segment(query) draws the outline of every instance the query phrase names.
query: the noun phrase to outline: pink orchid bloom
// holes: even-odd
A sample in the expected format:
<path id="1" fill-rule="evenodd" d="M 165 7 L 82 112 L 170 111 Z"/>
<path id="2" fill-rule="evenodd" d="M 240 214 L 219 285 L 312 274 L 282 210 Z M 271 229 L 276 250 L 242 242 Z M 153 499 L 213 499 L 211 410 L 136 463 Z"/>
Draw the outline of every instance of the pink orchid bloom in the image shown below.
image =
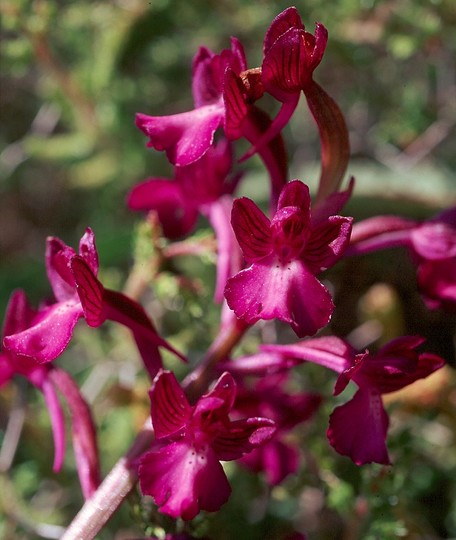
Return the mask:
<path id="1" fill-rule="evenodd" d="M 278 208 L 272 220 L 268 219 L 252 200 L 245 198 L 235 200 L 232 215 L 232 225 L 246 261 L 250 266 L 229 279 L 225 291 L 228 304 L 238 317 L 251 324 L 259 320 L 278 319 L 289 324 L 299 337 L 314 334 L 329 322 L 334 306 L 330 293 L 315 276 L 320 272 L 334 265 L 342 256 L 348 244 L 351 228 L 352 218 L 333 215 L 328 217 L 321 211 L 311 215 L 309 189 L 304 183 L 296 180 L 284 186 L 279 198 Z"/>
<path id="2" fill-rule="evenodd" d="M 100 476 L 97 445 L 95 428 L 89 407 L 81 394 L 77 385 L 68 373 L 53 365 L 37 363 L 33 357 L 16 354 L 6 349 L 0 352 L 0 387 L 6 384 L 16 375 L 22 376 L 42 392 L 50 415 L 55 451 L 53 469 L 57 473 L 62 467 L 65 450 L 65 429 L 63 412 L 57 394 L 58 390 L 65 399 L 72 419 L 72 436 L 77 468 L 83 493 L 86 498 L 90 497 L 99 485 Z M 3 332 L 5 338 L 23 331 L 33 325 L 40 315 L 31 308 L 23 291 L 18 290 L 11 295 L 6 314 Z"/>
<path id="3" fill-rule="evenodd" d="M 272 419 L 278 428 L 274 436 L 270 441 L 241 458 L 238 462 L 255 472 L 264 472 L 268 483 L 273 486 L 279 484 L 288 476 L 296 472 L 299 466 L 299 450 L 297 445 L 287 440 L 288 433 L 296 426 L 310 419 L 321 404 L 321 396 L 317 394 L 305 393 L 290 394 L 287 390 L 283 388 L 287 381 L 287 374 L 263 377 L 253 388 L 238 385 L 238 390 L 234 407 L 237 412 L 245 416 L 260 415 Z M 230 364 L 236 364 L 236 360 Z"/>
<path id="4" fill-rule="evenodd" d="M 136 124 L 149 138 L 148 145 L 160 151 L 165 150 L 168 158 L 171 163 L 178 166 L 186 166 L 200 159 L 210 147 L 213 142 L 215 131 L 223 124 L 225 117 L 225 106 L 223 96 L 223 86 L 226 69 L 231 69 L 236 75 L 246 69 L 246 61 L 243 47 L 237 39 L 231 38 L 231 49 L 223 50 L 220 54 L 216 54 L 205 47 L 201 47 L 193 60 L 192 79 L 192 88 L 195 106 L 195 110 L 170 116 L 154 117 L 143 114 L 136 114 Z"/>
<path id="5" fill-rule="evenodd" d="M 306 97 L 309 108 L 318 127 L 320 136 L 322 168 L 316 202 L 317 206 L 330 194 L 338 189 L 347 168 L 350 150 L 349 145 L 348 132 L 343 115 L 335 102 L 313 79 L 313 73 L 321 61 L 326 47 L 328 36 L 326 28 L 320 23 L 316 24 L 315 35 L 306 31 L 296 7 L 289 7 L 274 19 L 265 36 L 263 49 L 264 55 L 261 71 L 261 82 L 265 91 L 282 103 L 279 113 L 265 133 L 257 139 L 251 150 L 244 155 L 242 159 L 248 158 L 279 133 L 287 124 L 297 107 L 302 91 Z"/>
<path id="6" fill-rule="evenodd" d="M 383 405 L 381 395 L 396 391 L 418 380 L 426 377 L 444 365 L 444 360 L 435 354 L 417 352 L 416 348 L 426 340 L 418 336 L 406 336 L 395 339 L 384 346 L 374 355 L 366 351 L 359 354 L 344 340 L 334 337 L 317 338 L 290 345 L 265 345 L 261 347 L 261 352 L 313 362 L 333 370 L 339 374 L 334 390 L 334 395 L 340 394 L 351 380 L 359 387 L 353 398 L 346 403 L 336 408 L 331 415 L 327 434 L 330 443 L 338 453 L 348 456 L 358 465 L 373 462 L 387 465 L 391 463 L 386 444 L 386 439 L 389 422 L 388 416 Z"/>
<path id="7" fill-rule="evenodd" d="M 107 319 L 115 321 L 126 326 L 131 330 L 148 372 L 153 377 L 161 366 L 161 358 L 157 347 L 161 346 L 180 356 L 167 342 L 158 335 L 151 321 L 141 305 L 121 293 L 104 288 L 97 278 L 98 268 L 98 255 L 92 230 L 88 228 L 81 239 L 79 247 L 79 255 L 70 247 L 57 238 L 48 238 L 46 252 L 46 268 L 56 301 L 40 309 L 32 325 L 21 331 L 5 337 L 3 346 L 14 354 L 33 358 L 35 362 L 42 363 L 50 362 L 59 356 L 67 346 L 72 336 L 74 327 L 80 318 L 84 318 L 89 326 L 98 327 Z"/>
<path id="8" fill-rule="evenodd" d="M 241 255 L 230 224 L 232 201 L 231 195 L 240 179 L 239 175 L 231 180 L 227 179 L 232 165 L 231 145 L 225 139 L 213 146 L 197 161 L 189 165 L 175 168 L 175 177 L 173 182 L 163 178 L 151 178 L 135 186 L 128 196 L 128 206 L 134 210 L 156 211 L 164 233 L 169 239 L 175 239 L 192 231 L 196 224 L 199 213 L 203 214 L 209 221 L 214 229 L 217 239 L 217 279 L 215 297 L 219 303 L 223 298 L 223 292 L 227 278 L 240 268 Z"/>
<path id="9" fill-rule="evenodd" d="M 429 220 L 421 222 L 394 216 L 378 216 L 364 220 L 354 225 L 350 245 L 345 255 L 359 255 L 383 249 L 400 246 L 407 247 L 417 267 L 417 276 L 419 289 L 427 306 L 431 309 L 441 308 L 451 312 L 456 312 L 456 206 L 442 212 Z"/>
<path id="10" fill-rule="evenodd" d="M 179 167 L 187 166 L 199 160 L 212 147 L 215 131 L 221 126 L 228 140 L 234 140 L 243 136 L 253 144 L 269 127 L 271 119 L 263 112 L 252 105 L 263 93 L 257 70 L 247 70 L 245 54 L 241 43 L 237 39 L 231 38 L 231 49 L 225 49 L 218 55 L 204 47 L 200 48 L 193 61 L 192 78 L 192 87 L 195 107 L 192 111 L 168 116 L 154 117 L 143 114 L 136 114 L 136 124 L 149 138 L 148 146 L 160 151 L 165 150 L 170 163 Z M 269 139 L 274 144 L 263 144 L 259 153 L 268 170 L 271 182 L 273 203 L 275 204 L 280 191 L 287 180 L 287 158 L 281 137 L 277 134 Z M 179 219 L 185 226 L 185 219 L 192 221 L 192 212 Z"/>
<path id="11" fill-rule="evenodd" d="M 172 372 L 160 370 L 150 391 L 151 414 L 156 440 L 151 450 L 141 457 L 138 473 L 142 492 L 153 497 L 161 512 L 176 518 L 181 517 L 185 520 L 192 520 L 200 510 L 217 511 L 228 499 L 231 489 L 220 462 L 235 460 L 266 442 L 273 436 L 275 430 L 274 421 L 263 418 L 250 418 L 234 421 L 230 420 L 229 413 L 233 406 L 236 394 L 236 386 L 232 377 L 227 372 L 221 376 L 212 390 L 200 398 L 192 407 Z"/>

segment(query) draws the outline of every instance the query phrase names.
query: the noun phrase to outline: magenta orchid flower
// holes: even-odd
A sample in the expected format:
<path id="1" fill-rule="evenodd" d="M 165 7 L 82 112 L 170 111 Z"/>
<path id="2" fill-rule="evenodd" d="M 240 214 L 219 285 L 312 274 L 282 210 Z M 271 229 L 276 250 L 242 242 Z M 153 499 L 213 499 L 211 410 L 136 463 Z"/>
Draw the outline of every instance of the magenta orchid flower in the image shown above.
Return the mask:
<path id="1" fill-rule="evenodd" d="M 242 157 L 246 159 L 266 144 L 283 129 L 296 109 L 302 91 L 306 97 L 308 105 L 318 127 L 320 136 L 322 168 L 316 200 L 317 206 L 329 195 L 338 189 L 347 168 L 350 150 L 349 145 L 348 132 L 343 115 L 335 102 L 313 79 L 313 73 L 320 63 L 326 47 L 328 36 L 326 28 L 320 23 L 316 23 L 315 34 L 307 32 L 296 7 L 289 7 L 274 19 L 265 36 L 263 48 L 264 57 L 261 70 L 261 82 L 265 91 L 282 103 L 282 108 L 267 131 L 255 142 L 253 148 Z"/>
<path id="2" fill-rule="evenodd" d="M 201 47 L 193 60 L 192 85 L 195 109 L 188 112 L 162 117 L 154 117 L 143 114 L 136 114 L 136 124 L 149 138 L 148 146 L 160 151 L 165 150 L 170 163 L 179 167 L 188 166 L 201 158 L 212 147 L 215 131 L 221 126 L 228 140 L 234 140 L 243 136 L 253 144 L 269 128 L 270 120 L 268 116 L 252 104 L 263 94 L 258 69 L 247 70 L 245 54 L 241 44 L 237 39 L 231 38 L 231 49 L 226 49 L 217 55 L 205 47 Z M 271 182 L 273 204 L 277 201 L 278 194 L 287 180 L 287 158 L 281 137 L 277 133 L 268 139 L 274 144 L 264 144 L 258 151 L 268 170 Z M 179 220 L 187 218 L 192 222 L 192 213 Z"/>
<path id="3" fill-rule="evenodd" d="M 311 215 L 309 189 L 304 183 L 296 180 L 284 186 L 279 199 L 278 209 L 272 220 L 268 219 L 252 200 L 244 197 L 233 202 L 232 225 L 246 261 L 250 266 L 229 279 L 225 291 L 228 304 L 238 317 L 251 324 L 259 320 L 278 319 L 289 324 L 299 337 L 314 334 L 329 322 L 334 306 L 330 293 L 315 276 L 320 272 L 334 265 L 343 254 L 348 244 L 351 229 L 352 217 L 326 216 L 321 212 Z"/>
<path id="4" fill-rule="evenodd" d="M 56 302 L 43 307 L 35 318 L 33 324 L 21 331 L 5 337 L 4 346 L 14 354 L 32 357 L 36 363 L 44 363 L 52 361 L 62 353 L 71 339 L 74 327 L 80 318 L 84 318 L 89 326 L 98 328 L 107 318 L 126 326 L 131 330 L 148 372 L 153 377 L 161 366 L 161 359 L 158 349 L 159 345 L 180 356 L 167 342 L 158 335 L 151 321 L 141 305 L 121 293 L 104 288 L 97 278 L 98 266 L 98 255 L 92 230 L 88 228 L 81 239 L 79 247 L 79 255 L 70 247 L 57 238 L 48 238 L 46 252 L 46 264 L 47 274 L 55 296 Z"/>
<path id="5" fill-rule="evenodd" d="M 290 394 L 284 387 L 287 381 L 287 374 L 263 377 L 253 388 L 238 385 L 238 390 L 234 407 L 237 412 L 245 416 L 260 415 L 272 419 L 278 428 L 274 436 L 270 441 L 241 458 L 238 462 L 255 472 L 264 472 L 267 482 L 272 486 L 280 484 L 287 476 L 296 472 L 299 466 L 299 451 L 298 446 L 287 439 L 288 433 L 296 426 L 310 419 L 317 410 L 321 403 L 321 396 L 317 394 L 305 393 Z M 236 364 L 237 360 L 230 363 Z"/>
<path id="6" fill-rule="evenodd" d="M 224 372 L 210 392 L 200 398 L 194 406 L 190 405 L 183 391 L 172 372 L 160 370 L 150 391 L 151 414 L 156 440 L 151 450 L 141 458 L 138 473 L 142 492 L 153 497 L 161 512 L 176 518 L 181 517 L 185 520 L 193 519 L 200 510 L 216 511 L 228 500 L 231 489 L 220 462 L 235 460 L 266 442 L 273 436 L 275 430 L 274 421 L 263 418 L 250 418 L 233 421 L 228 416 L 233 406 L 236 394 L 236 386 L 230 374 Z"/>
<path id="7" fill-rule="evenodd" d="M 63 412 L 58 398 L 57 391 L 65 398 L 72 420 L 72 436 L 77 468 L 83 493 L 86 498 L 90 497 L 99 485 L 100 479 L 99 463 L 95 428 L 89 407 L 81 394 L 77 385 L 68 373 L 53 365 L 37 363 L 32 357 L 13 353 L 6 349 L 0 352 L 0 387 L 6 384 L 16 375 L 23 376 L 43 394 L 50 416 L 55 449 L 53 469 L 56 473 L 62 468 L 65 450 L 65 429 Z M 3 334 L 4 338 L 24 331 L 34 325 L 36 319 L 40 320 L 40 315 L 31 308 L 23 291 L 18 290 L 12 294 L 6 313 Z"/>
<path id="8" fill-rule="evenodd" d="M 378 216 L 361 221 L 354 226 L 350 244 L 346 255 L 359 255 L 382 249 L 400 246 L 407 247 L 417 267 L 417 277 L 419 289 L 427 306 L 431 309 L 441 308 L 452 312 L 456 312 L 456 206 L 446 210 L 429 220 L 421 222 L 394 216 Z"/>
<path id="9" fill-rule="evenodd" d="M 195 228 L 199 212 L 209 220 L 214 229 L 217 239 L 217 278 L 215 299 L 220 302 L 223 297 L 223 292 L 227 279 L 240 268 L 241 255 L 230 224 L 232 201 L 231 195 L 240 179 L 239 175 L 231 180 L 228 179 L 232 163 L 231 147 L 226 139 L 213 146 L 197 161 L 189 165 L 175 168 L 175 177 L 173 182 L 163 178 L 151 178 L 135 186 L 128 196 L 128 206 L 134 210 L 153 210 L 157 212 L 165 236 L 173 240 L 190 232 Z"/>
<path id="10" fill-rule="evenodd" d="M 231 43 L 231 49 L 223 50 L 220 54 L 216 54 L 205 47 L 201 47 L 193 60 L 192 77 L 192 88 L 195 106 L 195 110 L 170 116 L 154 117 L 143 114 L 137 114 L 136 124 L 149 138 L 148 145 L 160 151 L 165 150 L 168 158 L 171 163 L 178 166 L 186 166 L 201 158 L 210 147 L 213 142 L 215 131 L 223 124 L 225 117 L 225 106 L 223 96 L 223 88 L 225 73 L 229 67 L 236 75 L 246 69 L 245 53 L 238 39 L 232 38 Z"/>
<path id="11" fill-rule="evenodd" d="M 391 463 L 386 444 L 389 419 L 382 402 L 381 395 L 399 390 L 418 380 L 426 377 L 444 365 L 444 360 L 435 354 L 427 353 L 419 353 L 416 349 L 426 340 L 418 336 L 406 336 L 395 339 L 384 346 L 374 355 L 366 351 L 359 354 L 346 342 L 336 337 L 325 337 L 312 339 L 291 345 L 265 345 L 261 347 L 262 352 L 313 362 L 333 370 L 339 374 L 334 390 L 334 395 L 340 394 L 351 380 L 359 387 L 353 398 L 343 405 L 336 407 L 331 415 L 327 434 L 330 443 L 338 453 L 348 456 L 358 465 L 373 462 L 386 465 Z"/>

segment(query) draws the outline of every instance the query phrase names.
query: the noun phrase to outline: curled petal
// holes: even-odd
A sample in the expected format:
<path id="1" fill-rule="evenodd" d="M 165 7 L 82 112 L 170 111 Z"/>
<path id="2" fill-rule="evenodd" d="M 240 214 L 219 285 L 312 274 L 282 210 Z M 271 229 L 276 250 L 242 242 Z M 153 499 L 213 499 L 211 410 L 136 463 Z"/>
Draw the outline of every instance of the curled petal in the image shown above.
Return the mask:
<path id="1" fill-rule="evenodd" d="M 386 438 L 389 421 L 387 414 L 383 406 L 382 399 L 379 392 L 358 390 L 352 399 L 343 405 L 336 408 L 331 415 L 327 435 L 330 443 L 338 453 L 350 457 L 355 464 L 360 465 L 373 462 L 386 465 L 390 464 L 386 443 Z"/>
<path id="2" fill-rule="evenodd" d="M 161 117 L 153 117 L 142 114 L 136 114 L 136 124 L 150 139 L 149 145 L 160 151 L 165 150 L 168 158 L 171 163 L 178 166 L 184 166 L 194 162 L 204 155 L 212 143 L 215 131 L 220 125 L 224 117 L 224 107 L 222 102 L 200 107 L 191 111 L 174 115 Z"/>
<path id="3" fill-rule="evenodd" d="M 153 386 L 149 393 L 151 404 L 151 417 L 156 437 L 159 438 L 169 436 L 182 428 L 190 418 L 192 413 L 192 409 L 185 395 L 174 374 L 169 371 L 160 371 L 153 382 Z"/>

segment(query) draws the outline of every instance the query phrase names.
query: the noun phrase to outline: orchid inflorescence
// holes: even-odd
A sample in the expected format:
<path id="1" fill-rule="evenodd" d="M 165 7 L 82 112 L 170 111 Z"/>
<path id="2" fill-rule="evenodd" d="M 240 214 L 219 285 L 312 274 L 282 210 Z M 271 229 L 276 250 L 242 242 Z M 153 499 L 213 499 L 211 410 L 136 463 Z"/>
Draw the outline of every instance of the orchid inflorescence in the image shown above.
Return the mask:
<path id="1" fill-rule="evenodd" d="M 180 383 L 171 369 L 165 369 L 159 349 L 165 349 L 186 363 L 186 357 L 160 336 L 149 314 L 136 299 L 104 287 L 98 278 L 98 255 L 93 231 L 88 227 L 80 240 L 79 253 L 54 236 L 46 242 L 46 270 L 55 297 L 33 310 L 22 290 L 13 293 L 6 313 L 0 357 L 0 384 L 5 384 L 16 374 L 26 378 L 43 393 L 50 414 L 55 446 L 54 471 L 61 469 L 65 447 L 64 416 L 57 392 L 66 399 L 72 420 L 73 445 L 83 494 L 90 503 L 101 489 L 95 424 L 89 407 L 71 376 L 54 363 L 67 347 L 79 318 L 95 329 L 108 319 L 129 328 L 151 382 L 150 397 L 153 438 L 124 465 L 145 496 L 150 494 L 161 513 L 190 521 L 202 511 L 216 512 L 230 497 L 231 486 L 220 462 L 234 461 L 262 475 L 274 487 L 299 469 L 299 449 L 286 435 L 315 413 L 323 398 L 317 393 L 291 391 L 289 384 L 295 367 L 311 361 L 338 373 L 333 395 L 342 393 L 351 380 L 358 386 L 354 396 L 331 412 L 327 434 L 331 447 L 357 464 L 391 464 L 386 442 L 389 419 L 381 396 L 402 388 L 444 366 L 443 358 L 421 349 L 425 339 L 419 336 L 399 336 L 376 351 L 356 350 L 348 340 L 330 335 L 328 326 L 335 307 L 332 294 L 319 275 L 343 259 L 397 246 L 405 246 L 417 268 L 417 286 L 428 309 L 456 310 L 456 206 L 422 222 L 391 215 L 373 217 L 359 222 L 340 214 L 355 188 L 353 178 L 342 188 L 349 157 L 348 130 L 338 105 L 312 77 L 325 52 L 328 35 L 326 28 L 317 22 L 314 34 L 307 31 L 296 8 L 290 6 L 273 20 L 264 38 L 262 66 L 249 68 L 241 42 L 232 37 L 231 47 L 217 54 L 201 46 L 192 63 L 193 110 L 169 116 L 136 115 L 136 124 L 149 139 L 148 146 L 165 152 L 174 169 L 174 179 L 151 177 L 132 188 L 127 199 L 129 208 L 156 216 L 163 236 L 171 242 L 188 236 L 195 229 L 200 213 L 215 231 L 217 264 L 214 301 L 222 304 L 220 331 L 209 352 Z M 319 131 L 321 154 L 321 172 L 315 197 L 302 180 L 289 180 L 287 158 L 281 132 L 295 113 L 302 92 Z M 270 178 L 269 208 L 266 214 L 250 197 L 233 198 L 244 178 L 232 171 L 236 141 L 245 138 L 251 147 L 238 161 L 243 162 L 258 153 Z M 285 344 L 263 343 L 255 353 L 232 359 L 232 350 L 255 322 L 277 320 L 289 326 L 300 340 Z M 265 93 L 281 104 L 274 120 L 256 104 Z M 82 537 L 90 539 L 97 529 L 93 527 Z"/>

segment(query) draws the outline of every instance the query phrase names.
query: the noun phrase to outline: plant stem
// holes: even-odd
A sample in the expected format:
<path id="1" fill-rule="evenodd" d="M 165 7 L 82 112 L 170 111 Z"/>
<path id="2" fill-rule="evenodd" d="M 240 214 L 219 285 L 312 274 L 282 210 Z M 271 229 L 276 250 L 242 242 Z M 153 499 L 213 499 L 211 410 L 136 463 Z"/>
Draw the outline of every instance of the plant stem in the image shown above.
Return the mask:
<path id="1" fill-rule="evenodd" d="M 143 428 L 138 434 L 127 454 L 121 457 L 91 498 L 87 500 L 60 540 L 92 540 L 118 508 L 136 484 L 137 476 L 134 463 L 138 458 L 150 445 L 153 439 L 153 432 L 149 418 Z"/>

